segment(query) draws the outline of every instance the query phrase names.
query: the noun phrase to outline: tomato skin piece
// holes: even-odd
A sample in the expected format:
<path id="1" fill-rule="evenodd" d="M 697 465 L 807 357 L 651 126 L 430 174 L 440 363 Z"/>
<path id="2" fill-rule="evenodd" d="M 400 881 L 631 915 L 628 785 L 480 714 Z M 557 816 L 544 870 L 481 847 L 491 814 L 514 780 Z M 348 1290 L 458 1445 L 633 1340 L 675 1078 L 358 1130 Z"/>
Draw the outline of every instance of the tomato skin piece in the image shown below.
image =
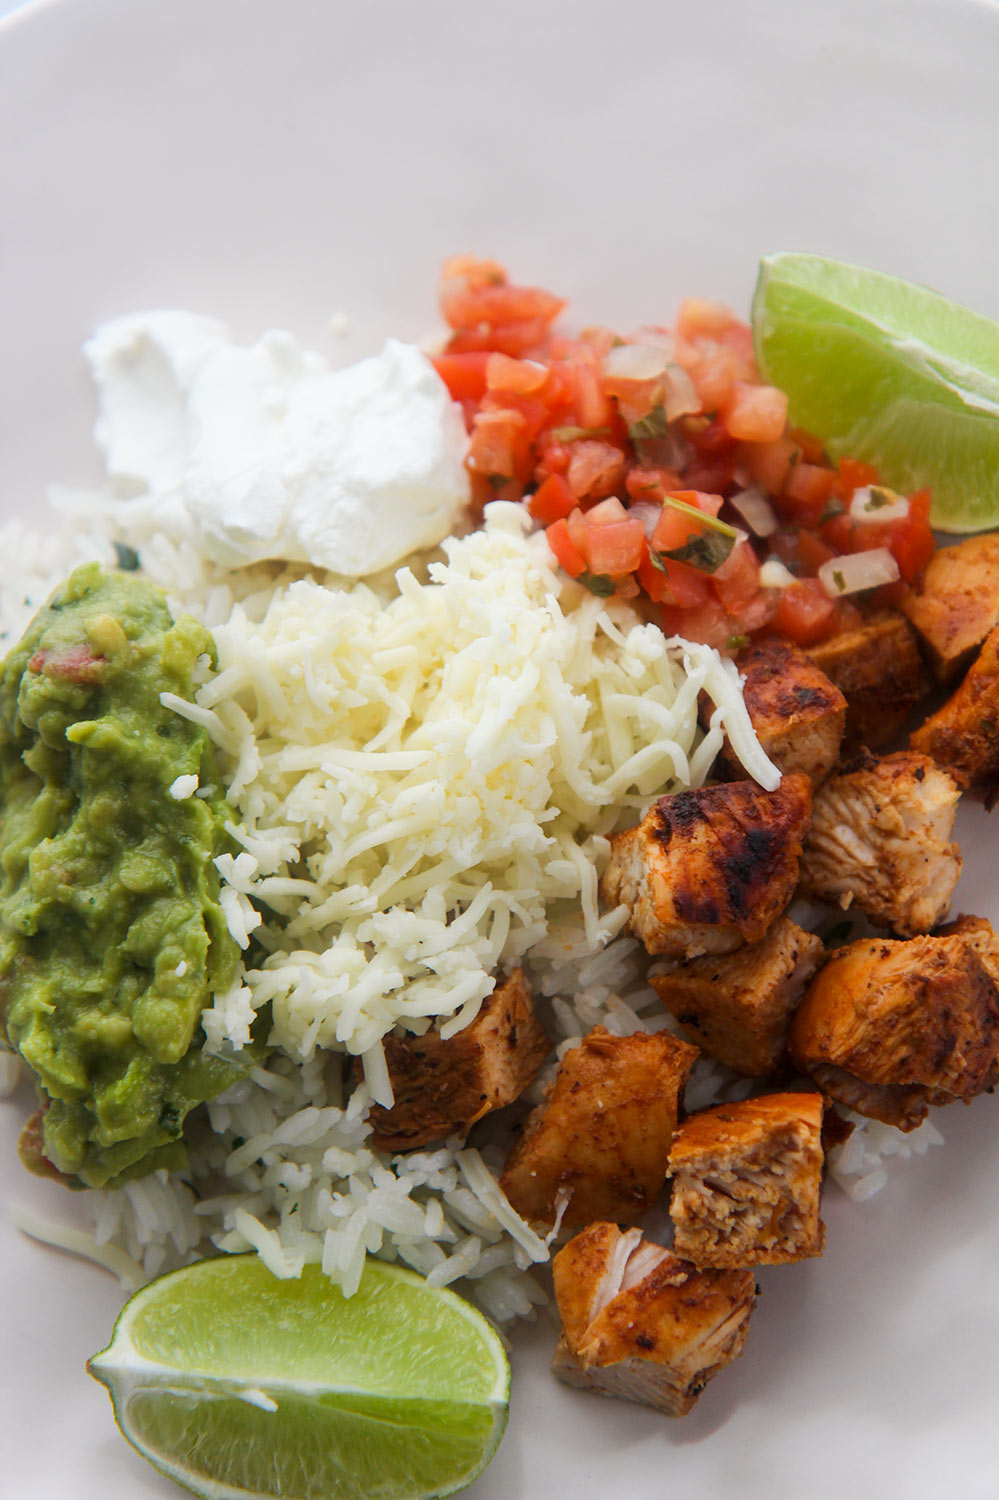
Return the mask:
<path id="1" fill-rule="evenodd" d="M 547 527 L 545 533 L 551 550 L 561 567 L 571 577 L 576 578 L 587 571 L 587 559 L 578 549 L 570 534 L 567 519 L 560 519 Z"/>
<path id="2" fill-rule="evenodd" d="M 447 387 L 453 399 L 461 401 L 479 401 L 486 393 L 486 364 L 491 355 L 482 351 L 461 354 L 442 354 L 433 357 L 431 361 Z"/>
<path id="3" fill-rule="evenodd" d="M 733 633 L 732 623 L 723 606 L 714 597 L 708 597 L 698 606 L 687 608 L 678 608 L 667 605 L 662 606 L 662 627 L 667 636 L 678 635 L 690 640 L 722 649 Z"/>
<path id="4" fill-rule="evenodd" d="M 569 464 L 566 477 L 569 487 L 578 499 L 589 497 L 598 499 L 611 495 L 618 486 L 624 472 L 625 458 L 619 449 L 611 444 L 596 440 L 584 439 L 571 443 Z"/>
<path id="5" fill-rule="evenodd" d="M 837 628 L 838 614 L 835 601 L 828 597 L 817 579 L 801 578 L 781 590 L 773 623 L 776 630 L 801 646 L 816 644 L 832 635 Z"/>
<path id="6" fill-rule="evenodd" d="M 558 474 L 550 474 L 528 500 L 528 509 L 533 518 L 546 527 L 558 520 L 567 518 L 576 505 L 576 500 L 563 477 Z"/>
<path id="7" fill-rule="evenodd" d="M 732 437 L 745 441 L 772 442 L 783 435 L 787 418 L 787 396 L 775 387 L 749 384 L 743 381 L 736 381 L 728 398 L 722 406 L 719 415 Z"/>
<path id="8" fill-rule="evenodd" d="M 549 325 L 565 306 L 565 301 L 539 288 L 515 286 L 507 282 L 470 285 L 466 278 L 452 280 L 443 287 L 441 297 L 441 310 L 449 326 L 457 330 L 467 330 L 485 323 L 494 326 L 537 320 Z"/>
<path id="9" fill-rule="evenodd" d="M 505 478 L 526 477 L 523 469 L 528 456 L 524 417 L 517 411 L 486 411 L 480 410 L 474 421 L 467 463 L 469 467 L 480 474 L 501 476 Z"/>
<path id="10" fill-rule="evenodd" d="M 754 479 L 772 495 L 780 495 L 784 489 L 793 465 L 801 458 L 801 450 L 791 437 L 786 436 L 769 443 L 746 443 L 741 447 L 740 456 L 746 463 Z"/>
<path id="11" fill-rule="evenodd" d="M 445 353 L 460 353 L 480 351 L 498 351 L 515 358 L 519 358 L 540 350 L 544 345 L 548 331 L 548 322 L 542 318 L 531 318 L 492 325 L 487 323 L 470 327 L 457 329 L 447 343 Z"/>
<path id="12" fill-rule="evenodd" d="M 658 603 L 671 596 L 666 574 L 652 563 L 647 542 L 636 571 L 638 580 L 643 590 L 653 602 Z"/>
<path id="13" fill-rule="evenodd" d="M 625 520 L 591 527 L 588 539 L 588 550 L 591 570 L 595 573 L 608 575 L 617 578 L 632 572 L 640 565 L 646 546 L 645 530 L 639 520 Z"/>
<path id="14" fill-rule="evenodd" d="M 668 592 L 675 604 L 682 609 L 689 609 L 702 604 L 711 597 L 710 576 L 684 563 L 667 558 L 661 558 L 662 564 L 668 588 Z"/>
<path id="15" fill-rule="evenodd" d="M 548 369 L 539 362 L 516 359 L 495 350 L 486 356 L 486 386 L 492 392 L 522 396 L 537 396 L 548 383 Z"/>

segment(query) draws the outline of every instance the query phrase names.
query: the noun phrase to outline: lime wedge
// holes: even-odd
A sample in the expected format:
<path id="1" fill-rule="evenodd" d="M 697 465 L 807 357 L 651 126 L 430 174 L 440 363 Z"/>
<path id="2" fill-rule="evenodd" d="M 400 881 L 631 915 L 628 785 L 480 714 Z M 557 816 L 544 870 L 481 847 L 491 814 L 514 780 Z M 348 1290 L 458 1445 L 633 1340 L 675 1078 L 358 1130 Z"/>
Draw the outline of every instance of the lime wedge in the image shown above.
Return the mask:
<path id="1" fill-rule="evenodd" d="M 301 1279 L 277 1280 L 254 1254 L 201 1261 L 150 1283 L 132 1297 L 118 1319 L 110 1346 L 90 1360 L 88 1370 L 109 1388 L 120 1432 L 145 1458 L 178 1483 L 211 1500 L 272 1496 L 292 1500 L 405 1500 L 449 1494 L 473 1481 L 494 1454 L 506 1425 L 510 1370 L 498 1335 L 475 1309 L 447 1290 L 430 1288 L 413 1272 L 369 1260 L 356 1296 L 345 1298 L 314 1265 L 306 1267 Z"/>
<path id="2" fill-rule="evenodd" d="M 890 486 L 904 492 L 932 487 L 931 521 L 939 528 L 966 533 L 999 523 L 999 325 L 923 287 L 893 277 L 815 255 L 780 252 L 761 261 L 752 314 L 757 360 L 764 378 L 787 392 L 791 422 L 820 435 L 835 458 L 847 454 L 874 464 Z"/>

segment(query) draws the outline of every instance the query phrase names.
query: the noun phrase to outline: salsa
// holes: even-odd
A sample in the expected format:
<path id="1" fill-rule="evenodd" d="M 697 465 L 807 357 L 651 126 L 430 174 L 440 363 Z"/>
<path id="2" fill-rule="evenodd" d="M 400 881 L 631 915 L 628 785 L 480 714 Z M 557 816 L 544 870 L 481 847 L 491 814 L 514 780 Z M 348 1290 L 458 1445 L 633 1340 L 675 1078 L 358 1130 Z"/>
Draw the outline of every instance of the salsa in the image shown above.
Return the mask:
<path id="1" fill-rule="evenodd" d="M 573 340 L 553 331 L 564 301 L 541 289 L 512 285 L 498 263 L 456 256 L 445 264 L 441 307 L 452 333 L 435 366 L 464 412 L 471 440 L 467 462 L 476 499 L 522 499 L 545 532 L 561 568 L 595 592 L 643 602 L 667 632 L 730 650 L 771 629 L 807 647 L 858 623 L 858 607 L 894 605 L 934 553 L 928 491 L 899 497 L 882 485 L 875 468 L 847 457 L 832 464 L 819 438 L 788 425 L 786 395 L 761 381 L 755 365 L 751 329 L 724 306 L 694 298 L 682 303 L 674 329 L 649 325 L 623 338 L 605 327 L 588 328 Z M 839 559 L 871 555 L 843 568 Z"/>
<path id="2" fill-rule="evenodd" d="M 99 1186 L 183 1161 L 182 1125 L 191 1107 L 227 1087 L 243 1070 L 233 1062 L 205 1055 L 197 1044 L 201 1010 L 235 978 L 239 950 L 223 919 L 214 856 L 227 846 L 226 813 L 214 751 L 205 730 L 160 704 L 161 692 L 191 700 L 196 662 L 215 653 L 211 635 L 188 615 L 173 622 L 161 590 L 136 576 L 106 575 L 89 563 L 57 589 L 0 666 L 0 1032 L 34 1072 L 43 1107 L 22 1153 L 38 1169 L 53 1169 L 80 1184 Z M 196 778 L 201 795 L 172 795 L 181 776 Z"/>

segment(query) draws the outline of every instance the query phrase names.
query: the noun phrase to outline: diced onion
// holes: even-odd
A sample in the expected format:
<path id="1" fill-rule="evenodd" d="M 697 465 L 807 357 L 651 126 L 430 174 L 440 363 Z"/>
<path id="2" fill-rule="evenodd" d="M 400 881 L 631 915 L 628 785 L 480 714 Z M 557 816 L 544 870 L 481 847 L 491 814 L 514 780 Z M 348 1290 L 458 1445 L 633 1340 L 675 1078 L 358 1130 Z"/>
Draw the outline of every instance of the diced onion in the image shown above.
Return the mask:
<path id="1" fill-rule="evenodd" d="M 668 422 L 672 422 L 682 415 L 701 412 L 701 403 L 691 376 L 678 364 L 671 364 L 667 367 L 664 400 L 665 414 Z"/>
<path id="2" fill-rule="evenodd" d="M 769 558 L 762 564 L 759 574 L 759 582 L 761 587 L 783 589 L 796 581 L 794 575 L 779 558 Z"/>
<path id="3" fill-rule="evenodd" d="M 772 506 L 762 491 L 756 486 L 750 486 L 731 497 L 729 502 L 740 515 L 756 536 L 765 537 L 772 535 L 778 528 L 778 519 Z"/>
<path id="4" fill-rule="evenodd" d="M 909 500 L 885 488 L 879 487 L 863 487 L 855 490 L 850 506 L 849 513 L 852 520 L 863 523 L 887 522 L 906 518 L 909 514 Z"/>
<path id="5" fill-rule="evenodd" d="M 652 535 L 662 514 L 662 505 L 651 501 L 638 501 L 631 504 L 627 511 L 628 519 L 637 519 L 641 521 L 645 530 L 647 538 L 651 540 Z"/>
<path id="6" fill-rule="evenodd" d="M 652 380 L 664 375 L 670 363 L 668 351 L 642 344 L 620 344 L 611 348 L 604 357 L 603 368 L 605 374 L 616 378 L 640 381 Z"/>
<path id="7" fill-rule="evenodd" d="M 898 565 L 892 553 L 886 548 L 877 548 L 827 560 L 819 569 L 818 576 L 823 588 L 829 597 L 836 598 L 896 581 L 900 575 Z"/>

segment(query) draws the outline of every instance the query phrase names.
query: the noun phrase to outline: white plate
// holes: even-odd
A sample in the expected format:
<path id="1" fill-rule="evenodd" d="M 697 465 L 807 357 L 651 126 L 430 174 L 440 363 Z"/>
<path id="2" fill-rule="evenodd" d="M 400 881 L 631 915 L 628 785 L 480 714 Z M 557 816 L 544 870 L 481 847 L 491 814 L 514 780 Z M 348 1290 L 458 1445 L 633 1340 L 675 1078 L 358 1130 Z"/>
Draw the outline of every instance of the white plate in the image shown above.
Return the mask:
<path id="1" fill-rule="evenodd" d="M 372 349 L 386 332 L 418 338 L 435 324 L 434 282 L 443 255 L 466 249 L 504 259 L 518 276 L 569 294 L 579 322 L 669 320 L 681 294 L 697 293 L 747 306 L 759 254 L 782 247 L 820 250 L 922 280 L 998 316 L 999 179 L 992 164 L 999 137 L 999 10 L 970 0 L 679 2 L 673 0 L 339 3 L 328 0 L 71 0 L 31 8 L 0 27 L 0 494 L 6 511 L 34 512 L 50 479 L 84 481 L 95 472 L 88 431 L 93 413 L 78 346 L 101 317 L 158 303 L 220 314 L 243 336 L 284 325 L 341 360 Z M 834 1190 L 827 1194 L 828 1251 L 822 1261 L 768 1273 L 745 1353 L 682 1422 L 568 1391 L 545 1374 L 553 1333 L 542 1327 L 517 1340 L 512 1424 L 496 1462 L 471 1493 L 479 1500 L 733 1497 L 775 1500 L 995 1497 L 999 1231 L 999 1100 L 942 1115 L 948 1147 L 898 1169 L 880 1198 L 855 1207 Z M 105 1394 L 83 1373 L 84 1359 L 105 1342 L 120 1298 L 109 1277 L 24 1242 L 0 1212 L 0 1490 L 35 1500 L 132 1500 L 177 1494 L 117 1438 Z M 971 808 L 961 821 L 968 861 L 956 905 L 999 918 L 999 895 L 984 813 Z M 64 1195 L 21 1174 L 12 1155 L 24 1098 L 0 1105 L 0 1197 L 59 1211 Z M 352 315 L 350 336 L 334 339 L 325 323 L 340 308 Z"/>

